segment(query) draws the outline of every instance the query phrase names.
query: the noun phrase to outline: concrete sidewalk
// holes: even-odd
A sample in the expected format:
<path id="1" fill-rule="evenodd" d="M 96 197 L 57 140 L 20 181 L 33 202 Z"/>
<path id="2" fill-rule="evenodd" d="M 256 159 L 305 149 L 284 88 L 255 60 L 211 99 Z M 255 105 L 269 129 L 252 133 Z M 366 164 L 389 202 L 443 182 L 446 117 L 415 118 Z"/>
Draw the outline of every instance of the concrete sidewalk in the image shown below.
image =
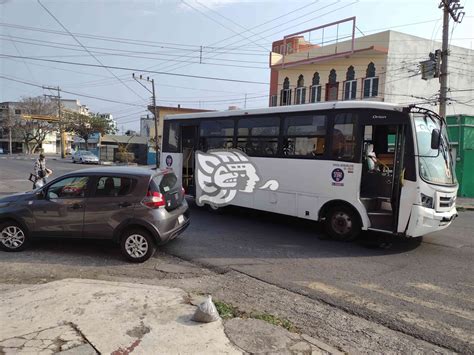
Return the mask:
<path id="1" fill-rule="evenodd" d="M 461 197 L 457 197 L 456 202 L 456 206 L 457 208 L 467 210 L 474 211 L 474 198 Z"/>
<path id="2" fill-rule="evenodd" d="M 235 318 L 227 322 L 226 329 L 222 320 L 207 324 L 193 322 L 191 318 L 196 308 L 191 302 L 191 297 L 181 289 L 160 286 L 80 279 L 65 279 L 44 284 L 27 287 L 1 293 L 0 302 L 0 353 L 77 354 L 88 354 L 107 353 L 116 355 L 133 353 L 140 354 L 239 354 L 246 352 L 256 353 L 317 354 L 338 353 L 338 351 L 309 337 L 290 332 L 262 321 Z"/>

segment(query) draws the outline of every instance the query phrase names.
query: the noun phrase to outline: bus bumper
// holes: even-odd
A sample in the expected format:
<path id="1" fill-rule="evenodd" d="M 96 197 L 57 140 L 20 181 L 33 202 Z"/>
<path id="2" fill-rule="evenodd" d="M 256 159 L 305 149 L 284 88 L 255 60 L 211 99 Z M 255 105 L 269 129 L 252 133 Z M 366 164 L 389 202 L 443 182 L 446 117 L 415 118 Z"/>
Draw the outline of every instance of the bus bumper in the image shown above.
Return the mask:
<path id="1" fill-rule="evenodd" d="M 458 215 L 455 206 L 450 211 L 442 212 L 437 212 L 433 209 L 428 208 L 417 205 L 412 206 L 409 224 L 406 232 L 406 236 L 411 237 L 417 237 L 447 228 Z"/>

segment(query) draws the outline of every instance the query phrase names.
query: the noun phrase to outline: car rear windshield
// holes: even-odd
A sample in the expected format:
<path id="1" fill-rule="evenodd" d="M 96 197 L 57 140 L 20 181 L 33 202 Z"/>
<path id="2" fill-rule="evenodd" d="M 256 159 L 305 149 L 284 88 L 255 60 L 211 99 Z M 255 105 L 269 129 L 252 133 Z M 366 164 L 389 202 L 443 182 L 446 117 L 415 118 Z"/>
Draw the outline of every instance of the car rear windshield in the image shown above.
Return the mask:
<path id="1" fill-rule="evenodd" d="M 179 188 L 179 183 L 177 178 L 175 174 L 173 173 L 166 173 L 166 174 L 155 176 L 153 177 L 153 181 L 158 188 L 160 193 L 165 194 L 166 194 Z"/>

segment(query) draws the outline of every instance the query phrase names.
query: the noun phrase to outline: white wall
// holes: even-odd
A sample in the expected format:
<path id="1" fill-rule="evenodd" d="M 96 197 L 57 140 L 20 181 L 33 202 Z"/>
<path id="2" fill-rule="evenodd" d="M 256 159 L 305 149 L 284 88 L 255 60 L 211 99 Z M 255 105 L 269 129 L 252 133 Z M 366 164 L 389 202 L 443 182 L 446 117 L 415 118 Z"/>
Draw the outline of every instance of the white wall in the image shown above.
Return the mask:
<path id="1" fill-rule="evenodd" d="M 410 103 L 427 101 L 423 98 L 436 100 L 439 93 L 440 86 L 438 78 L 423 80 L 419 71 L 418 62 L 429 59 L 429 53 L 441 48 L 441 43 L 419 37 L 408 35 L 390 30 L 390 39 L 389 52 L 387 58 L 387 80 L 385 84 L 385 101 L 400 103 Z M 474 114 L 473 101 L 468 101 L 474 99 L 474 91 L 453 91 L 461 89 L 473 89 L 474 69 L 474 51 L 466 48 L 450 46 L 450 55 L 448 59 L 448 86 L 452 90 L 447 97 L 472 105 L 470 106 L 453 101 L 448 101 L 447 110 L 447 115 L 460 114 Z M 437 112 L 440 105 L 424 104 L 428 108 Z"/>

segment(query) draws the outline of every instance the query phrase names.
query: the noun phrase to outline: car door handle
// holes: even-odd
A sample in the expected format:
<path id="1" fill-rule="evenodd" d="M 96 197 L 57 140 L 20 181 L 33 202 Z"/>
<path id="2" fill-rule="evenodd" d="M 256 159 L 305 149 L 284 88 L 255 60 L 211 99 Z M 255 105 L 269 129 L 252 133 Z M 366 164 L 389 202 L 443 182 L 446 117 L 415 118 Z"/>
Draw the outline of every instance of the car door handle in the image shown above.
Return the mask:
<path id="1" fill-rule="evenodd" d="M 82 205 L 78 203 L 74 203 L 71 207 L 73 209 L 79 209 L 83 207 Z"/>
<path id="2" fill-rule="evenodd" d="M 131 203 L 129 202 L 122 202 L 117 205 L 120 207 L 127 207 L 131 206 Z"/>

